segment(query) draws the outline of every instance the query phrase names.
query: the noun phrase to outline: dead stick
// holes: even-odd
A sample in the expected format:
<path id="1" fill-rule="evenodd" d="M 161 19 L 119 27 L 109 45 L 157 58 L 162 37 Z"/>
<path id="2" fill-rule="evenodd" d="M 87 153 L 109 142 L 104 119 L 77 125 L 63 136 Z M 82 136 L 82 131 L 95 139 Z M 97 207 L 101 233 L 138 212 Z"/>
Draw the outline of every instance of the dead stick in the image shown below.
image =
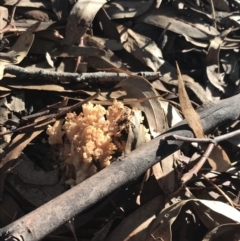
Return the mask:
<path id="1" fill-rule="evenodd" d="M 191 138 L 194 136 L 192 132 L 185 121 L 182 121 L 158 137 L 133 151 L 127 156 L 112 164 L 98 173 L 68 191 L 23 217 L 7 226 L 2 229 L 0 234 L 1 240 L 9 240 L 36 241 L 41 239 L 78 214 L 86 210 L 121 187 L 134 180 L 142 174 L 149 168 L 166 157 L 182 147 L 185 142 L 174 140 L 172 137 L 174 134 Z M 204 132 L 206 133 L 223 124 L 239 119 L 240 115 L 239 100 L 240 102 L 240 94 L 237 95 L 206 107 L 199 113 L 203 127 Z"/>
<path id="2" fill-rule="evenodd" d="M 91 80 L 102 79 L 110 79 L 110 80 L 118 83 L 119 82 L 123 79 L 124 79 L 130 76 L 129 75 L 125 73 L 107 72 L 101 71 L 103 72 L 83 73 L 58 72 L 45 70 L 32 70 L 30 69 L 12 65 L 9 65 L 4 68 L 5 73 L 8 73 L 27 78 L 38 78 L 42 80 L 51 80 L 55 82 L 60 82 L 59 78 L 63 77 L 67 78 L 69 82 L 87 82 Z M 160 72 L 140 72 L 136 73 L 131 74 L 143 76 L 144 78 L 151 79 L 156 79 L 160 76 Z"/>

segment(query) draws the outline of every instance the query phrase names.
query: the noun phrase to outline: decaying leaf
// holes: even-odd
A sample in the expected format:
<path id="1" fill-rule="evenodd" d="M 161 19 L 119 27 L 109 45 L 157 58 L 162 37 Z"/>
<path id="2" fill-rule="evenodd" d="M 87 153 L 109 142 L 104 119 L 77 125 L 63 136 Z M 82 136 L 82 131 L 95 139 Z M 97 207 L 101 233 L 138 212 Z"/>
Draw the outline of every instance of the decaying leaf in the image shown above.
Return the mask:
<path id="1" fill-rule="evenodd" d="M 12 196 L 5 192 L 4 194 L 4 198 L 0 203 L 0 211 L 1 215 L 0 224 L 1 227 L 5 226 L 9 224 L 16 219 L 17 219 L 24 215 L 24 213 L 20 206 L 17 203 Z"/>
<path id="2" fill-rule="evenodd" d="M 165 29 L 170 22 L 171 24 L 168 28 L 168 30 L 172 31 L 181 35 L 200 40 L 208 40 L 215 36 L 219 36 L 219 33 L 215 28 L 211 26 L 207 26 L 202 20 L 198 19 L 190 19 L 186 17 L 182 17 L 172 6 L 163 5 L 158 9 L 152 9 L 141 16 L 137 18 L 139 19 L 137 20 L 150 24 L 154 25 L 161 28 Z"/>
<path id="3" fill-rule="evenodd" d="M 111 1 L 104 6 L 108 14 L 111 18 L 112 19 L 125 18 L 136 17 L 146 12 L 151 6 L 153 2 L 153 0 L 148 1 L 144 0 L 146 1 L 140 0 L 142 1 L 134 0 L 130 1 L 126 0 L 113 0 L 115 1 Z"/>
<path id="4" fill-rule="evenodd" d="M 6 170 L 12 166 L 13 166 L 15 162 L 20 155 L 21 153 L 28 143 L 41 133 L 44 130 L 42 129 L 40 130 L 36 130 L 29 134 L 29 133 L 18 134 L 12 141 L 7 148 L 10 150 L 5 156 L 2 160 L 0 164 L 0 172 L 4 174 L 0 176 L 0 188 L 1 196 L 4 186 L 5 179 L 7 175 L 7 174 Z"/>
<path id="5" fill-rule="evenodd" d="M 183 114 L 188 124 L 193 131 L 196 137 L 199 138 L 204 138 L 204 134 L 203 129 L 201 123 L 200 117 L 197 113 L 193 108 L 191 102 L 185 89 L 184 84 L 178 65 L 177 64 L 178 76 L 179 76 L 178 81 L 178 86 L 179 100 Z"/>
<path id="6" fill-rule="evenodd" d="M 155 42 L 148 38 L 142 35 L 136 33 L 130 29 L 128 29 L 123 26 L 119 26 L 118 29 L 120 36 L 121 42 L 124 48 L 136 58 L 149 67 L 154 71 L 157 71 L 161 66 L 164 62 L 161 50 L 158 47 Z"/>
<path id="7" fill-rule="evenodd" d="M 133 115 L 131 119 L 131 124 L 129 125 L 128 136 L 125 149 L 124 152 L 125 155 L 129 153 L 133 150 L 149 141 L 150 139 L 146 138 L 147 134 L 148 136 L 148 131 L 142 123 L 143 118 L 142 114 L 140 110 L 134 110 Z"/>
<path id="8" fill-rule="evenodd" d="M 183 206 L 190 210 L 192 209 L 190 205 L 198 206 L 202 204 L 206 206 L 206 204 L 208 209 L 204 212 L 199 208 L 196 215 L 203 214 L 200 216 L 198 216 L 204 224 L 204 220 L 208 219 L 212 223 L 212 227 L 208 229 L 210 231 L 220 225 L 231 223 L 237 223 L 240 216 L 238 211 L 232 207 L 228 205 L 221 202 L 216 201 L 200 200 L 188 199 L 190 200 L 181 201 L 174 204 L 167 208 L 163 209 L 153 222 L 149 228 L 149 234 L 147 240 L 158 240 L 156 239 L 165 240 L 172 240 L 172 226 L 175 221 L 180 214 L 184 211 Z M 224 209 L 230 213 L 235 214 L 230 216 L 225 211 L 222 215 L 222 211 Z M 218 216 L 215 215 L 218 214 Z M 224 215 L 227 214 L 227 216 Z"/>
<path id="9" fill-rule="evenodd" d="M 228 224 L 224 224 L 220 225 L 217 227 L 213 229 L 205 235 L 205 237 L 201 240 L 204 241 L 211 241 L 218 240 L 222 241 L 227 240 L 235 240 L 239 239 L 240 235 L 239 229 L 240 225 L 240 224 L 232 223 Z"/>
<path id="10" fill-rule="evenodd" d="M 56 169 L 52 171 L 46 172 L 42 170 L 37 170 L 35 167 L 34 163 L 26 157 L 22 156 L 18 159 L 18 160 L 16 165 L 14 165 L 11 171 L 12 172 L 20 177 L 21 180 L 25 183 L 36 185 L 44 185 L 48 186 L 56 184 L 58 181 L 58 174 L 59 170 Z M 39 166 L 38 169 L 40 169 Z"/>
<path id="11" fill-rule="evenodd" d="M 88 35 L 85 39 L 85 44 L 88 46 L 96 47 L 103 50 L 106 53 L 102 56 L 94 56 L 96 57 L 86 56 L 84 59 L 84 61 L 88 63 L 88 65 L 94 68 L 95 69 L 101 69 L 116 68 L 127 69 L 123 64 L 121 60 L 110 50 L 106 48 L 100 43 L 89 36 Z"/>
<path id="12" fill-rule="evenodd" d="M 34 38 L 33 32 L 39 27 L 40 23 L 41 22 L 37 22 L 29 28 L 28 29 L 27 31 L 20 35 L 20 36 L 14 45 L 13 45 L 8 53 L 9 54 L 14 54 L 15 56 L 13 61 L 12 62 L 8 61 L 4 60 L 6 61 L 0 59 L 0 79 L 2 79 L 5 66 L 11 64 L 17 64 L 21 62 L 24 59 L 28 52 L 33 42 Z"/>
<path id="13" fill-rule="evenodd" d="M 140 104 L 136 103 L 133 105 L 136 105 L 138 109 L 142 110 L 145 114 L 147 119 L 150 131 L 152 136 L 155 137 L 161 133 L 165 130 L 167 124 L 166 123 L 165 115 L 158 99 L 150 99 Z M 158 95 L 157 93 L 149 82 L 145 79 L 141 77 L 137 76 L 131 76 L 125 80 L 121 81 L 116 87 L 122 87 L 127 93 L 127 97 L 137 99 L 153 97 Z"/>
<path id="14" fill-rule="evenodd" d="M 22 92 L 23 93 L 18 93 L 11 97 L 11 99 L 12 99 L 10 103 L 9 104 L 6 100 L 5 105 L 10 111 L 18 112 L 22 112 L 21 111 L 25 110 L 25 104 L 24 97 L 24 93 Z"/>
<path id="15" fill-rule="evenodd" d="M 125 219 L 124 220 L 109 236 L 106 240 L 107 241 L 120 241 L 124 240 L 129 241 L 146 241 L 146 236 L 148 235 L 148 231 L 147 228 L 151 222 L 151 221 L 155 219 L 158 212 L 163 208 L 164 204 L 164 200 L 162 196 L 158 196 L 152 200 L 148 203 L 139 208 Z"/>
<path id="16" fill-rule="evenodd" d="M 210 41 L 210 45 L 208 51 L 207 57 L 206 58 L 207 70 L 207 74 L 210 81 L 212 85 L 223 92 L 225 92 L 225 88 L 227 84 L 223 81 L 225 75 L 224 73 L 220 73 L 219 56 L 220 50 L 225 37 L 233 30 L 229 29 L 224 31 L 223 31 L 220 36 L 216 36 L 215 38 Z"/>
<path id="17" fill-rule="evenodd" d="M 188 124 L 193 131 L 196 137 L 199 138 L 205 138 L 200 118 L 196 111 L 193 108 L 190 100 L 185 89 L 184 84 L 178 65 L 177 65 L 179 84 L 179 99 L 182 111 L 185 118 Z M 208 159 L 209 163 L 212 167 L 214 170 L 221 171 L 226 171 L 231 165 L 231 163 L 226 152 L 219 146 L 221 145 L 216 145 L 218 146 L 215 146 Z M 201 145 L 205 147 L 207 146 L 203 145 Z"/>
<path id="18" fill-rule="evenodd" d="M 105 55 L 105 51 L 102 49 L 101 49 L 94 47 L 85 47 L 73 46 L 63 45 L 59 45 L 57 46 L 51 50 L 50 55 L 53 57 L 74 57 L 87 55 L 88 56 L 103 56 Z"/>
<path id="19" fill-rule="evenodd" d="M 152 167 L 154 177 L 155 177 L 157 182 L 161 188 L 163 192 L 167 195 L 171 194 L 172 193 L 176 190 L 176 182 L 177 184 L 178 180 L 176 180 L 176 175 L 174 165 L 174 155 L 179 155 L 179 152 L 177 152 L 165 158 L 160 162 L 162 163 L 158 163 Z"/>
<path id="20" fill-rule="evenodd" d="M 86 30 L 90 27 L 95 16 L 99 10 L 107 1 L 108 0 L 80 0 L 75 3 L 75 4 L 71 11 L 66 28 L 66 32 L 64 42 L 66 44 L 74 44 L 79 41 L 81 37 L 85 34 Z"/>

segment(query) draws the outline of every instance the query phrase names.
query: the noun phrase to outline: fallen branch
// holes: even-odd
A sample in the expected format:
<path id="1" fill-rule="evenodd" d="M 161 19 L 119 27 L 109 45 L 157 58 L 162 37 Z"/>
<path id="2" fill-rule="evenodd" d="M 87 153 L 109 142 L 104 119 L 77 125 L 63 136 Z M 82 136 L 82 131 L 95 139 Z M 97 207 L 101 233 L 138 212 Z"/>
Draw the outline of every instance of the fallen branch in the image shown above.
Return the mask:
<path id="1" fill-rule="evenodd" d="M 4 70 L 6 74 L 7 73 L 28 78 L 39 78 L 47 80 L 51 80 L 55 82 L 60 82 L 59 78 L 65 77 L 70 82 L 85 82 L 90 80 L 103 79 L 111 79 L 111 81 L 118 82 L 130 76 L 126 73 L 106 72 L 82 73 L 59 72 L 43 70 L 33 70 L 12 65 L 7 65 Z M 140 72 L 136 73 L 130 73 L 133 74 L 139 75 L 148 79 L 149 78 L 158 78 L 160 74 L 156 72 Z"/>
<path id="2" fill-rule="evenodd" d="M 5 227 L 1 231 L 1 240 L 10 240 L 33 241 L 39 240 L 53 231 L 57 228 L 71 219 L 78 214 L 86 210 L 121 187 L 122 187 L 135 179 L 145 172 L 149 168 L 166 157 L 182 147 L 185 142 L 173 139 L 173 135 L 178 135 L 192 138 L 193 134 L 186 123 L 186 121 L 181 122 L 158 137 L 133 151 L 127 156 L 112 164 L 103 170 L 61 195 L 18 220 Z M 240 107 L 239 109 L 240 94 L 235 96 L 218 102 L 218 103 L 207 106 L 199 113 L 203 127 L 204 132 L 206 133 L 220 125 L 237 120 L 240 116 Z"/>

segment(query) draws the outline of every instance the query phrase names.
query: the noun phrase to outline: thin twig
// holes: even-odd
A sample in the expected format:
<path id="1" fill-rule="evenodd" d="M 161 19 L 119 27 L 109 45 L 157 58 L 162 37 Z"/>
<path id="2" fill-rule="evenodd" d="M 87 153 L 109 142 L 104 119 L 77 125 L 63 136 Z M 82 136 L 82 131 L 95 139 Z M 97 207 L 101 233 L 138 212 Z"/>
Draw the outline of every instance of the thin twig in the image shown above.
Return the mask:
<path id="1" fill-rule="evenodd" d="M 22 0 L 18 0 L 13 6 L 11 17 L 11 18 L 8 25 L 0 31 L 0 34 L 7 32 L 12 28 L 15 28 L 14 19 L 15 13 L 17 6 L 20 2 Z"/>
<path id="2" fill-rule="evenodd" d="M 184 137 L 176 135 L 173 135 L 173 137 L 177 140 L 179 140 L 189 142 L 195 142 L 200 143 L 198 142 L 209 143 L 213 143 L 215 144 L 222 141 L 226 140 L 235 136 L 236 136 L 240 135 L 240 130 L 235 130 L 235 131 L 225 134 L 212 138 L 192 138 Z"/>
<path id="3" fill-rule="evenodd" d="M 189 142 L 205 143 L 214 143 L 214 144 L 216 143 L 215 139 L 207 138 L 192 138 L 184 137 L 176 135 L 173 135 L 173 136 L 175 140 L 179 140 Z"/>
<path id="4" fill-rule="evenodd" d="M 186 173 L 185 173 L 181 179 L 182 184 L 184 184 L 191 179 L 195 174 L 195 177 L 204 164 L 212 151 L 215 145 L 214 143 L 210 143 L 202 156 L 198 163 L 190 170 Z"/>
<path id="5" fill-rule="evenodd" d="M 202 177 L 207 181 L 218 190 L 229 203 L 232 207 L 236 207 L 240 205 L 234 203 L 220 188 L 209 179 L 203 174 L 202 173 Z"/>

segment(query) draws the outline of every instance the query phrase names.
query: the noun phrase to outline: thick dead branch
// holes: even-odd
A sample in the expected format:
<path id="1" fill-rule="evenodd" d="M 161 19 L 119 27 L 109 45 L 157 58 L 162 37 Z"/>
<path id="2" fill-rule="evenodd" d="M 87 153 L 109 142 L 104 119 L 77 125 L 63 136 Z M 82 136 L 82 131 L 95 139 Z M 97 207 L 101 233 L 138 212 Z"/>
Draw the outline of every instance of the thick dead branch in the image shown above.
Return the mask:
<path id="1" fill-rule="evenodd" d="M 78 214 L 84 211 L 121 187 L 127 184 L 135 179 L 145 172 L 149 168 L 183 146 L 184 142 L 174 139 L 173 134 L 191 138 L 194 135 L 184 120 L 177 125 L 153 140 L 135 150 L 125 157 L 120 159 L 95 175 L 44 205 L 18 220 L 3 228 L 2 233 L 1 240 L 17 240 L 34 241 L 39 240 Z M 203 127 L 205 133 L 223 124 L 236 120 L 240 117 L 240 107 L 239 109 L 240 94 L 235 96 L 203 108 L 199 113 Z"/>

